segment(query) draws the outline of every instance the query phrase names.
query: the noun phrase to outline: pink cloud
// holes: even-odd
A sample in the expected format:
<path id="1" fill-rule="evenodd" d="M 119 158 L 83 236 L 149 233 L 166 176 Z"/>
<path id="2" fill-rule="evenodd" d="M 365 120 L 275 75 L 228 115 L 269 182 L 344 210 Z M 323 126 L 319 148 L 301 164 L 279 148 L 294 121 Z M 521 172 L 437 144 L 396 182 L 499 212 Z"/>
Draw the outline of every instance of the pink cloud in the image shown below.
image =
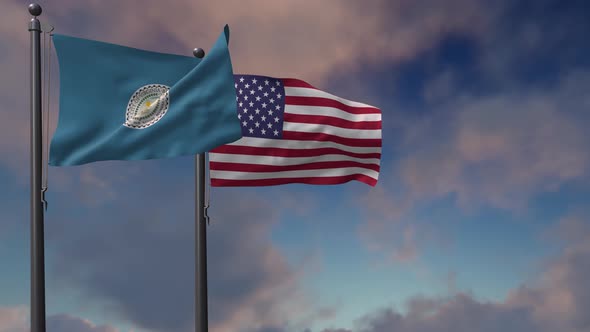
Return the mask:
<path id="1" fill-rule="evenodd" d="M 293 0 L 278 3 L 261 0 L 246 3 L 236 0 L 225 0 L 213 2 L 196 2 L 170 1 L 165 4 L 151 0 L 138 9 L 135 5 L 111 1 L 91 2 L 82 4 L 72 1 L 61 1 L 60 5 L 48 8 L 46 13 L 53 13 L 56 20 L 68 22 L 67 15 L 82 9 L 93 14 L 85 27 L 88 38 L 99 37 L 117 43 L 157 47 L 159 42 L 141 37 L 156 31 L 164 31 L 185 46 L 187 55 L 196 44 L 214 40 L 223 24 L 228 23 L 233 27 L 231 47 L 237 72 L 256 72 L 262 74 L 298 77 L 320 83 L 325 75 L 341 67 L 354 69 L 359 59 L 375 62 L 407 59 L 432 45 L 446 32 L 458 30 L 469 33 L 482 33 L 488 25 L 493 9 L 478 2 L 459 0 L 446 1 L 444 5 L 431 0 L 417 2 L 399 1 L 381 1 L 360 5 L 353 2 L 333 0 L 303 3 Z M 72 32 L 80 31 L 71 26 L 67 26 Z M 103 24 L 108 17 L 109 24 Z"/>
<path id="2" fill-rule="evenodd" d="M 88 320 L 67 314 L 60 314 L 47 317 L 46 326 L 48 331 L 53 332 L 120 332 L 120 330 L 108 325 L 103 325 L 97 326 Z M 0 332 L 29 332 L 30 325 L 28 309 L 24 307 L 0 307 Z"/>
<path id="3" fill-rule="evenodd" d="M 22 307 L 0 307 L 0 332 L 27 332 L 28 330 L 29 317 L 27 308 Z"/>
<path id="4" fill-rule="evenodd" d="M 58 285 L 51 286 L 66 289 L 75 288 L 86 304 L 92 298 L 91 303 L 104 311 L 107 316 L 133 323 L 139 327 L 156 331 L 184 331 L 191 328 L 193 315 L 194 249 L 191 188 L 171 183 L 168 188 L 175 193 L 163 199 L 161 195 L 143 195 L 131 200 L 128 195 L 120 209 L 109 206 L 107 213 L 103 207 L 97 208 L 101 213 L 90 213 L 81 220 L 57 217 L 46 235 L 55 259 L 49 270 Z M 270 240 L 271 227 L 280 220 L 280 213 L 271 203 L 252 193 L 238 196 L 226 192 L 218 201 L 216 191 L 212 201 L 223 202 L 212 206 L 210 213 L 213 218 L 208 234 L 208 257 L 210 309 L 209 323 L 211 331 L 221 332 L 293 324 L 303 318 L 317 320 L 325 316 L 314 316 L 315 305 L 301 283 L 304 277 L 313 272 L 318 263 L 313 253 L 299 262 L 290 262 Z M 145 193 L 152 183 L 138 182 L 135 186 L 137 191 Z M 156 301 L 145 301 L 146 289 Z M 293 206 L 282 211 L 295 211 L 299 207 Z M 159 192 L 167 192 L 160 184 Z"/>
<path id="5" fill-rule="evenodd" d="M 85 1 L 61 0 L 44 6 L 41 22 L 56 25 L 56 32 L 157 51 L 190 55 L 193 48 L 197 46 L 207 49 L 219 35 L 224 24 L 229 23 L 232 30 L 230 45 L 235 72 L 297 77 L 321 86 L 330 75 L 343 69 L 353 70 L 362 62 L 396 62 L 404 60 L 434 45 L 444 33 L 454 30 L 477 34 L 483 33 L 489 24 L 491 10 L 477 2 L 462 0 L 447 1 L 444 6 L 433 0 L 425 0 L 417 3 L 405 1 L 378 1 L 360 6 L 354 2 L 333 0 L 303 3 L 293 0 L 278 2 L 259 0 L 247 3 L 236 0 L 226 0 L 211 2 L 162 1 L 146 0 L 140 6 L 122 1 Z M 0 95 L 5 108 L 0 130 L 5 135 L 0 145 L 0 164 L 21 175 L 28 158 L 29 113 L 28 96 L 28 37 L 26 29 L 30 18 L 25 6 L 21 2 L 8 1 L 3 8 L 5 19 L 0 24 L 0 43 L 6 46 L 0 59 L 1 84 Z M 55 126 L 58 104 L 54 104 L 51 125 L 51 132 Z M 53 100 L 58 101 L 57 80 L 54 80 Z M 57 63 L 53 57 L 53 71 L 57 73 Z"/>
<path id="6" fill-rule="evenodd" d="M 580 75 L 576 73 L 564 78 L 557 86 L 546 90 L 521 91 L 483 98 L 459 97 L 458 101 L 438 106 L 442 109 L 430 118 L 416 124 L 405 148 L 409 153 L 400 162 L 400 177 L 414 199 L 436 198 L 455 193 L 460 206 L 469 209 L 482 204 L 505 209 L 525 208 L 529 198 L 539 192 L 556 190 L 563 184 L 587 177 L 590 164 L 590 155 L 585 143 L 589 139 L 585 128 L 590 121 L 582 114 L 588 98 L 585 94 L 580 94 L 570 81 L 574 78 L 578 84 L 589 84 L 590 75 Z M 577 102 L 572 105 L 572 98 Z"/>
<path id="7" fill-rule="evenodd" d="M 557 226 L 551 229 L 552 241 L 560 241 L 564 246 L 563 251 L 556 257 L 547 261 L 543 269 L 529 280 L 513 290 L 502 301 L 488 301 L 480 299 L 473 293 L 462 291 L 452 291 L 455 287 L 452 274 L 450 278 L 450 296 L 430 297 L 416 295 L 407 301 L 403 312 L 392 308 L 385 308 L 368 314 L 357 320 L 353 329 L 327 329 L 322 332 L 340 331 L 379 332 L 469 332 L 473 331 L 534 332 L 586 332 L 590 326 L 590 320 L 587 313 L 590 309 L 590 287 L 587 281 L 590 277 L 590 228 L 586 227 L 587 218 L 580 219 L 578 214 L 567 216 Z M 576 234 L 571 234 L 574 229 Z"/>
<path id="8" fill-rule="evenodd" d="M 368 192 L 360 202 L 365 215 L 363 222 L 359 227 L 359 236 L 368 249 L 388 257 L 385 261 L 402 262 L 417 259 L 425 245 L 437 242 L 443 246 L 449 241 L 425 220 L 418 220 L 415 216 L 417 209 L 427 203 L 451 197 L 461 213 L 469 214 L 484 206 L 509 211 L 517 214 L 526 213 L 531 199 L 540 193 L 557 191 L 564 185 L 574 183 L 590 183 L 590 153 L 587 147 L 590 137 L 586 129 L 590 124 L 590 119 L 585 112 L 590 104 L 590 96 L 579 87 L 590 85 L 590 73 L 571 71 L 553 86 L 545 88 L 521 88 L 515 91 L 477 97 L 464 94 L 452 87 L 438 94 L 443 97 L 430 105 L 437 110 L 420 117 L 405 116 L 398 123 L 402 128 L 401 141 L 389 144 L 396 157 L 393 164 L 384 164 L 379 185 Z M 443 73 L 442 81 L 447 81 L 448 73 Z"/>
<path id="9" fill-rule="evenodd" d="M 120 330 L 108 325 L 102 325 L 98 326 L 86 319 L 79 318 L 71 315 L 65 314 L 61 314 L 48 317 L 47 326 L 48 331 L 73 332 L 120 332 Z"/>

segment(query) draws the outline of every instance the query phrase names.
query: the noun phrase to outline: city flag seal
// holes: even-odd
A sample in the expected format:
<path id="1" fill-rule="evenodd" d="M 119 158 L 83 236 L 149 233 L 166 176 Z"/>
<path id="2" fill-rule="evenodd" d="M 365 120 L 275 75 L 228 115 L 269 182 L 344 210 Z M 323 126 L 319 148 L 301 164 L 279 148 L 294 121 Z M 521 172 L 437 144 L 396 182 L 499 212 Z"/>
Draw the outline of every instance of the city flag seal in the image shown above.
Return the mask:
<path id="1" fill-rule="evenodd" d="M 139 88 L 130 98 L 126 111 L 124 126 L 135 129 L 144 129 L 153 125 L 159 121 L 166 113 L 169 107 L 169 92 L 170 88 L 168 86 L 157 84 L 151 84 Z"/>

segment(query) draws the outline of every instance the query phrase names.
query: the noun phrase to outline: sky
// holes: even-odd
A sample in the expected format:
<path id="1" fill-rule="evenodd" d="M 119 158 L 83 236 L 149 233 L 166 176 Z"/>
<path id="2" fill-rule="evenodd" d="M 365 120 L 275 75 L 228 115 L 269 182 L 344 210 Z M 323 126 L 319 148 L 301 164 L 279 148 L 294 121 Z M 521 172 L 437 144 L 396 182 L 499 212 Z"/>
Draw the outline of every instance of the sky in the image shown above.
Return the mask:
<path id="1" fill-rule="evenodd" d="M 227 23 L 231 29 L 230 50 L 235 73 L 298 78 L 334 95 L 380 107 L 383 119 L 383 154 L 378 186 L 372 187 L 356 182 L 333 186 L 291 185 L 255 188 L 212 188 L 208 231 L 209 325 L 212 332 L 556 332 L 590 332 L 590 162 L 590 46 L 586 37 L 590 30 L 590 5 L 587 1 L 381 0 L 270 1 L 266 0 L 169 1 L 57 0 L 42 2 L 41 23 L 53 24 L 58 33 L 160 52 L 191 55 L 194 47 L 210 48 Z M 48 209 L 45 216 L 47 332 L 179 332 L 194 331 L 194 157 L 158 160 L 97 162 L 79 167 L 49 167 Z M 27 1 L 3 0 L 0 4 L 0 250 L 0 332 L 27 332 L 29 328 L 29 45 Z M 54 73 L 49 121 L 50 136 L 56 126 L 59 79 Z M 53 73 L 57 72 L 57 60 L 52 57 Z"/>

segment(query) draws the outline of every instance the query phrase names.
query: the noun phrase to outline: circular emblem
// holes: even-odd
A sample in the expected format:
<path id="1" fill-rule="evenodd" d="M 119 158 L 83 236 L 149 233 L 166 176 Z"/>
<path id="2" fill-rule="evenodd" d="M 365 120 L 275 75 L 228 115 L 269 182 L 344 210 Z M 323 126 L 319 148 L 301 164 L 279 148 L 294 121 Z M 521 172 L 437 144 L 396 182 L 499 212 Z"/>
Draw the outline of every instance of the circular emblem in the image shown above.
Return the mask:
<path id="1" fill-rule="evenodd" d="M 130 99 L 126 110 L 126 114 L 124 126 L 135 129 L 144 129 L 156 123 L 164 116 L 168 109 L 169 105 L 169 87 L 164 85 L 155 84 L 151 84 L 142 87 L 135 92 Z"/>

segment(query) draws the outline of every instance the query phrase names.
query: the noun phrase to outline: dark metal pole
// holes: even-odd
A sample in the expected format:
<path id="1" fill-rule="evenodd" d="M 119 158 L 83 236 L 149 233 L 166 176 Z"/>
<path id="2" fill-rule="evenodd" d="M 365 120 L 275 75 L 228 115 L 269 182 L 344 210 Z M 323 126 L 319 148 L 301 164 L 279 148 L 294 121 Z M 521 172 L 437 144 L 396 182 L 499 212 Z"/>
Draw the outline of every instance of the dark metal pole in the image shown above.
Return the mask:
<path id="1" fill-rule="evenodd" d="M 208 332 L 208 316 L 207 271 L 207 253 L 206 230 L 205 207 L 205 184 L 206 178 L 205 174 L 206 170 L 205 155 L 203 152 L 195 156 L 195 250 L 196 261 L 195 268 L 195 332 Z M 205 54 L 202 49 L 197 48 L 193 52 L 194 56 L 198 58 L 203 58 Z"/>
<path id="2" fill-rule="evenodd" d="M 42 202 L 42 114 L 41 106 L 42 102 L 41 87 L 41 47 L 40 42 L 41 26 L 37 17 L 43 12 L 39 4 L 31 4 L 28 8 L 30 14 L 34 16 L 30 21 L 29 28 L 31 39 L 31 87 L 30 106 L 31 114 L 30 137 L 30 171 L 31 231 L 31 269 L 30 273 L 31 291 L 30 308 L 31 332 L 46 332 L 45 309 L 45 284 L 44 261 L 44 218 Z"/>
<path id="3" fill-rule="evenodd" d="M 195 249 L 196 259 L 195 288 L 196 332 L 207 332 L 208 330 L 207 273 L 207 255 L 206 232 L 206 222 L 204 214 L 205 178 L 205 153 L 196 154 L 195 161 L 196 197 L 195 220 Z"/>

